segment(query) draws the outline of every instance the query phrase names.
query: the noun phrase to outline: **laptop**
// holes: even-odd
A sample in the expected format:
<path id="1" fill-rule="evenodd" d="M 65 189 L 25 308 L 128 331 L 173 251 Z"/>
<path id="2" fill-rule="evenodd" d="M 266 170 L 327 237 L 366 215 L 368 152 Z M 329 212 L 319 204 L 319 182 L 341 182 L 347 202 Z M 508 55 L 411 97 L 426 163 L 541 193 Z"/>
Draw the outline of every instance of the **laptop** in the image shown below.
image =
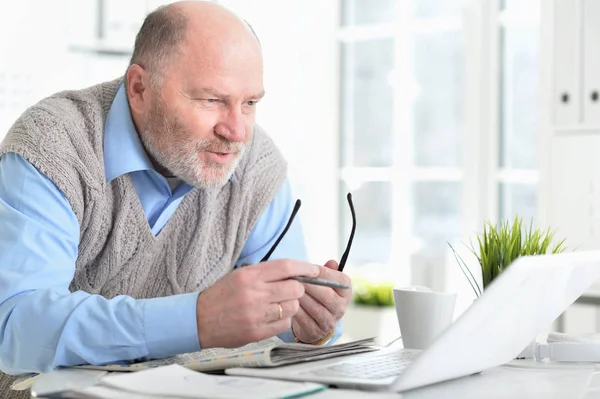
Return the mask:
<path id="1" fill-rule="evenodd" d="M 424 351 L 410 350 L 399 348 L 384 348 L 379 351 L 273 368 L 232 368 L 225 371 L 228 375 L 250 376 L 285 380 L 317 382 L 344 388 L 401 392 L 481 372 L 508 363 L 520 354 L 540 333 L 549 328 L 554 321 L 559 316 L 600 277 L 600 251 L 580 251 L 560 254 L 520 257 L 490 284 L 481 296 Z"/>

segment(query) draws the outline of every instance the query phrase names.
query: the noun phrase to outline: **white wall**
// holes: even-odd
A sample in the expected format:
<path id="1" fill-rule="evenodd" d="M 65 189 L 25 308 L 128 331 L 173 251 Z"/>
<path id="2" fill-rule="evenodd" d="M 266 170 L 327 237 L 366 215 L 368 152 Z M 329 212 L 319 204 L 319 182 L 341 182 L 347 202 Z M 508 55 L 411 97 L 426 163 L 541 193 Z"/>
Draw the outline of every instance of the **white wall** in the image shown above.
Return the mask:
<path id="1" fill-rule="evenodd" d="M 310 259 L 323 264 L 329 258 L 340 259 L 336 250 L 338 193 L 337 186 L 337 51 L 336 42 L 337 2 L 312 0 L 277 1 L 273 0 L 222 0 L 222 4 L 229 7 L 252 24 L 261 40 L 264 52 L 266 96 L 259 106 L 258 121 L 273 137 L 289 162 L 289 173 L 296 196 L 303 201 L 299 217 L 304 227 Z M 26 107 L 45 96 L 64 89 L 82 87 L 115 78 L 124 72 L 128 57 L 107 57 L 72 51 L 74 46 L 79 48 L 94 45 L 96 0 L 23 0 L 18 2 L 0 3 L 0 140 L 18 116 Z M 121 31 L 107 36 L 114 39 L 109 45 L 124 49 L 132 48 L 134 30 L 127 18 L 142 22 L 146 0 L 128 0 L 128 6 L 118 13 L 111 13 L 105 24 Z M 170 1 L 147 1 L 151 7 Z M 122 2 L 107 0 L 110 4 Z"/>
<path id="2" fill-rule="evenodd" d="M 37 100 L 40 92 L 48 93 L 48 89 L 56 82 L 55 78 L 64 68 L 65 41 L 62 29 L 65 25 L 62 3 L 55 3 L 36 0 L 25 0 L 18 2 L 11 2 L 10 7 L 4 2 L 0 4 L 0 139 L 4 136 L 5 132 L 19 114 L 33 101 Z"/>

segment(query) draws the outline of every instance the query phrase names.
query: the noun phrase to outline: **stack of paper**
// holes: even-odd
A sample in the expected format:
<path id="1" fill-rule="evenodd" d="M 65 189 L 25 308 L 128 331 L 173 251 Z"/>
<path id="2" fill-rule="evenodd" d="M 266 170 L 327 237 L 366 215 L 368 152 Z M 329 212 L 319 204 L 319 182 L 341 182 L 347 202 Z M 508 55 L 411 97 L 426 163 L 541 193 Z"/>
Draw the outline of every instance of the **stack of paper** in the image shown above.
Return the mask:
<path id="1" fill-rule="evenodd" d="M 298 397 L 314 393 L 326 389 L 325 385 L 313 383 L 292 382 L 246 377 L 236 377 L 205 374 L 193 371 L 178 365 L 172 365 L 131 373 L 114 373 L 102 378 L 99 384 L 86 388 L 69 392 L 61 392 L 62 398 L 111 399 L 152 399 L 195 398 L 228 399 L 232 398 L 263 399 L 276 399 Z"/>

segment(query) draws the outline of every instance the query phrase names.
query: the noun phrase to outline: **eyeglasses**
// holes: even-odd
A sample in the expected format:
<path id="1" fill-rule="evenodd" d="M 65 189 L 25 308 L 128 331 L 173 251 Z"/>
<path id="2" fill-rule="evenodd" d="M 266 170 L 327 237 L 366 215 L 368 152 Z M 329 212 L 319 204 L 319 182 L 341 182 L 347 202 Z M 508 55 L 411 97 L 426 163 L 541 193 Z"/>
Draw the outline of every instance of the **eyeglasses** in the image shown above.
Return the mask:
<path id="1" fill-rule="evenodd" d="M 347 198 L 352 218 L 352 227 L 348 242 L 345 250 L 342 256 L 338 267 L 338 271 L 342 272 L 345 266 L 352 244 L 356 228 L 356 221 L 355 210 L 353 205 L 351 193 L 347 193 Z M 266 255 L 262 258 L 261 262 L 267 261 L 277 247 L 280 242 L 287 232 L 300 208 L 302 202 L 298 199 L 296 202 L 291 215 L 284 229 Z"/>

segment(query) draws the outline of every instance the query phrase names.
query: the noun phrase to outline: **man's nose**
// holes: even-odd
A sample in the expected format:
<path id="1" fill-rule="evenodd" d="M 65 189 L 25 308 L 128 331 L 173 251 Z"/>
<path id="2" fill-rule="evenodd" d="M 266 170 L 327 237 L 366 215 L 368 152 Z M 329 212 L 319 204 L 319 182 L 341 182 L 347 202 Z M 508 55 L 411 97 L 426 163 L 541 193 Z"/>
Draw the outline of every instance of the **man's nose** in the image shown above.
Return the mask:
<path id="1" fill-rule="evenodd" d="M 215 128 L 215 133 L 231 142 L 245 142 L 246 134 L 244 115 L 238 110 L 229 110 L 226 114 L 222 115 L 221 119 Z"/>

